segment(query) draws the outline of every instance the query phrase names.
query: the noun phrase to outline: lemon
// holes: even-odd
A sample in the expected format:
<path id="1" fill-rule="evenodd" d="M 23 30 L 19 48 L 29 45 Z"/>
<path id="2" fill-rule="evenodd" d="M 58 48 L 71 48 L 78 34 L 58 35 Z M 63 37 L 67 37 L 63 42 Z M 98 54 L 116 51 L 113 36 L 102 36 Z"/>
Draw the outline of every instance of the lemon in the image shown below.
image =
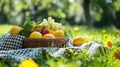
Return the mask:
<path id="1" fill-rule="evenodd" d="M 78 46 L 84 43 L 84 38 L 83 38 L 79 36 L 73 39 L 73 44 L 74 46 Z"/>
<path id="2" fill-rule="evenodd" d="M 64 32 L 61 30 L 56 30 L 54 34 L 55 37 L 64 37 Z"/>
<path id="3" fill-rule="evenodd" d="M 38 65 L 34 60 L 30 59 L 27 59 L 23 60 L 19 65 L 18 63 L 18 67 L 38 67 Z"/>
<path id="4" fill-rule="evenodd" d="M 32 32 L 29 36 L 29 38 L 42 38 L 42 34 L 36 31 Z"/>
<path id="5" fill-rule="evenodd" d="M 55 38 L 53 34 L 46 34 L 42 37 L 45 38 Z"/>
<path id="6" fill-rule="evenodd" d="M 19 34 L 20 32 L 23 28 L 22 28 L 18 26 L 15 26 L 11 28 L 10 33 L 13 34 Z"/>

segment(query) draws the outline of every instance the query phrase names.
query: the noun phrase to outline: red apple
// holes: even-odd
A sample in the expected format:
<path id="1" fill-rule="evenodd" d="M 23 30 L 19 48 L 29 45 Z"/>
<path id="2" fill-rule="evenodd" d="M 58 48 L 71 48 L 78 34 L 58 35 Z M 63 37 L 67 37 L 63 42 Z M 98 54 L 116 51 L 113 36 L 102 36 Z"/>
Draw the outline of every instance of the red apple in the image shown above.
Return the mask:
<path id="1" fill-rule="evenodd" d="M 39 28 L 34 29 L 38 32 L 41 32 L 41 29 Z"/>
<path id="2" fill-rule="evenodd" d="M 45 34 L 49 34 L 50 33 L 49 29 L 45 28 L 45 30 L 44 28 L 42 34 L 44 35 Z"/>

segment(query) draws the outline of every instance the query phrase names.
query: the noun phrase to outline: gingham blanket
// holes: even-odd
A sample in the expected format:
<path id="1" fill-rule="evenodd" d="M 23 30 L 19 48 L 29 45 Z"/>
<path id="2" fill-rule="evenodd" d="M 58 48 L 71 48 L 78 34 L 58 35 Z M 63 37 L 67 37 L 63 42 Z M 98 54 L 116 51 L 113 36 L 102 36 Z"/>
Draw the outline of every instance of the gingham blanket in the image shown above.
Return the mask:
<path id="1" fill-rule="evenodd" d="M 65 48 L 56 48 L 58 47 L 54 48 L 56 47 L 47 48 L 43 47 L 35 48 L 22 48 L 23 40 L 25 38 L 24 36 L 16 35 L 6 34 L 4 35 L 0 38 L 0 58 L 3 59 L 7 60 L 8 59 L 19 60 L 17 61 L 24 59 L 32 58 L 36 58 L 36 56 L 40 56 L 38 55 L 42 54 L 42 52 L 43 50 L 51 56 L 54 57 L 58 57 L 62 56 L 70 49 L 74 50 L 74 52 L 80 53 L 80 51 L 85 50 L 87 49 L 85 48 L 89 48 L 87 52 L 89 54 L 93 55 L 97 52 L 98 48 L 107 48 L 97 43 L 92 42 L 86 43 L 82 44 L 84 45 L 78 46 L 76 47 L 72 45 L 72 42 L 70 38 L 69 41 L 66 43 L 67 47 Z"/>

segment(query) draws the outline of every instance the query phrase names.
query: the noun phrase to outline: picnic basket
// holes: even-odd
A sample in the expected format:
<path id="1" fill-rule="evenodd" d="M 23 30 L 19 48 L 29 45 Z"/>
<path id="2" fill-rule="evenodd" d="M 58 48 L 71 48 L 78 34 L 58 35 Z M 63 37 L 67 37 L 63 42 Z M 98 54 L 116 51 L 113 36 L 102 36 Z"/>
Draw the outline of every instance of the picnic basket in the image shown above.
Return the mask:
<path id="1" fill-rule="evenodd" d="M 27 48 L 25 47 L 29 48 L 42 47 L 61 47 L 65 46 L 66 43 L 69 39 L 66 37 L 58 37 L 56 38 L 25 38 L 23 41 L 23 48 Z"/>

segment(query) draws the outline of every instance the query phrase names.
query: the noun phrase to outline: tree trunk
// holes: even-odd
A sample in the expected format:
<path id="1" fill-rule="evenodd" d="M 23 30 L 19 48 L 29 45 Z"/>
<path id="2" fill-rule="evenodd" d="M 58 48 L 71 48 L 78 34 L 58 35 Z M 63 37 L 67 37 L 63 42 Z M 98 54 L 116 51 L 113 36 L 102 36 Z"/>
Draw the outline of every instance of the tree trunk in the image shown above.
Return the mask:
<path id="1" fill-rule="evenodd" d="M 84 9 L 85 21 L 86 19 L 85 23 L 86 25 L 91 26 L 92 26 L 91 18 L 90 13 L 89 4 L 90 6 L 90 0 L 84 0 L 83 5 Z"/>

